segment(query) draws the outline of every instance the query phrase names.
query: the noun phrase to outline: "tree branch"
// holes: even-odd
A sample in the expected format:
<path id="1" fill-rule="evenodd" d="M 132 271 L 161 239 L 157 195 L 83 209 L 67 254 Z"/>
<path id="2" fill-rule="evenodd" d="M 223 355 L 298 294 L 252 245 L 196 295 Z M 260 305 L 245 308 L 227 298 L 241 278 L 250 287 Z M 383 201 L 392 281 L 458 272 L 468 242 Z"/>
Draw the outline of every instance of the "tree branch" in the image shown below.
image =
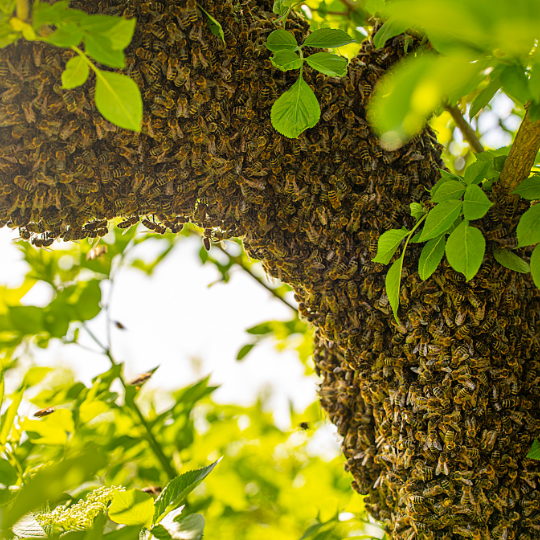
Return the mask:
<path id="1" fill-rule="evenodd" d="M 213 246 L 219 249 L 223 253 L 232 261 L 239 266 L 262 286 L 271 293 L 274 297 L 278 299 L 296 312 L 298 312 L 297 308 L 291 304 L 277 293 L 276 290 L 267 285 L 262 278 L 260 278 L 253 273 L 250 268 L 246 265 L 241 256 L 235 256 L 231 255 L 218 244 L 214 244 Z"/>
<path id="2" fill-rule="evenodd" d="M 446 105 L 446 109 L 451 115 L 455 122 L 457 126 L 461 131 L 465 139 L 470 145 L 473 150 L 477 153 L 484 152 L 484 148 L 477 137 L 474 131 L 465 119 L 457 106 Z"/>
<path id="3" fill-rule="evenodd" d="M 540 121 L 532 122 L 529 117 L 528 109 L 520 126 L 505 163 L 498 182 L 501 188 L 506 194 L 510 194 L 520 183 L 520 182 L 528 177 L 536 159 L 537 154 L 540 148 Z"/>

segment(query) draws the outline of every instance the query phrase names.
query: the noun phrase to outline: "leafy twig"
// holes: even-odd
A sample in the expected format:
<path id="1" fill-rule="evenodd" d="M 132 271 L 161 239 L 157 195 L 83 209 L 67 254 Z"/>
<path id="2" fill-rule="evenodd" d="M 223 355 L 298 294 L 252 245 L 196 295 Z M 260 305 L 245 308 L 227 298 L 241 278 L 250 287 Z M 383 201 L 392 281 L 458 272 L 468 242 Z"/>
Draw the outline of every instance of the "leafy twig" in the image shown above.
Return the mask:
<path id="1" fill-rule="evenodd" d="M 150 427 L 141 411 L 133 400 L 131 407 L 137 416 L 141 424 L 144 428 L 146 432 L 146 438 L 156 456 L 167 474 L 171 479 L 178 475 L 177 473 L 170 463 L 169 459 L 165 456 Z M 118 365 L 111 353 L 110 347 L 105 346 L 89 328 L 83 320 L 82 326 L 94 342 L 101 348 L 104 355 L 107 356 L 112 365 Z M 127 385 L 121 374 L 118 377 L 125 390 Z"/>
<path id="2" fill-rule="evenodd" d="M 298 309 L 277 293 L 277 291 L 266 284 L 263 279 L 255 275 L 250 268 L 244 261 L 241 256 L 234 256 L 230 254 L 218 244 L 213 245 L 229 258 L 229 259 L 240 267 L 248 274 L 267 290 L 276 298 L 278 299 L 296 312 L 298 312 Z"/>
<path id="3" fill-rule="evenodd" d="M 446 105 L 446 110 L 450 113 L 456 124 L 461 131 L 464 137 L 469 143 L 472 149 L 477 153 L 484 152 L 484 148 L 477 137 L 474 131 L 465 119 L 457 106 Z"/>
<path id="4" fill-rule="evenodd" d="M 540 148 L 540 121 L 532 122 L 529 117 L 528 110 L 520 126 L 505 163 L 499 179 L 499 184 L 504 193 L 510 194 L 522 181 L 528 177 L 536 159 L 537 154 Z"/>

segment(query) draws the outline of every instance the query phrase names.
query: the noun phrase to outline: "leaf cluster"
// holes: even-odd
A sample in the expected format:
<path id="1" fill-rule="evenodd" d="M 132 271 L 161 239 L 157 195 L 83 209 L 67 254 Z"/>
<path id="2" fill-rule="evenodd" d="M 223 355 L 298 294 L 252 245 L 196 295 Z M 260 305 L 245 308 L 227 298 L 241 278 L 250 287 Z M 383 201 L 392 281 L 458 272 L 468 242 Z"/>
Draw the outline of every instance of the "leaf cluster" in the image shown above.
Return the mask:
<path id="1" fill-rule="evenodd" d="M 123 128 L 140 131 L 142 119 L 142 100 L 139 89 L 134 81 L 125 75 L 101 69 L 90 59 L 108 68 L 121 69 L 125 67 L 125 58 L 123 50 L 131 43 L 137 19 L 127 19 L 105 15 L 89 15 L 80 10 L 69 8 L 69 0 L 61 0 L 53 4 L 37 1 L 33 3 L 31 13 L 27 13 L 27 18 L 21 19 L 20 13 L 14 14 L 15 2 L 6 2 L 2 7 L 3 17 L 0 21 L 0 48 L 15 42 L 22 37 L 29 41 L 38 41 L 75 51 L 78 55 L 69 60 L 62 75 L 62 88 L 68 90 L 82 85 L 88 80 L 91 69 L 96 75 L 95 103 L 100 113 L 109 121 Z M 79 49 L 80 45 L 84 43 L 84 50 Z"/>
<path id="2" fill-rule="evenodd" d="M 423 280 L 428 279 L 438 267 L 444 255 L 452 268 L 465 275 L 467 281 L 471 280 L 477 273 L 482 263 L 486 247 L 486 241 L 481 230 L 469 223 L 484 217 L 493 204 L 486 194 L 502 169 L 508 148 L 495 152 L 487 152 L 477 155 L 477 161 L 467 168 L 463 177 L 441 170 L 441 178 L 431 190 L 430 209 L 418 203 L 411 203 L 411 215 L 416 219 L 416 226 L 410 231 L 405 229 L 388 231 L 379 236 L 377 253 L 373 261 L 388 265 L 405 239 L 405 244 L 401 254 L 388 271 L 386 281 L 387 294 L 396 320 L 398 320 L 399 294 L 403 261 L 408 243 L 425 243 L 418 264 L 419 277 Z M 534 206 L 521 216 L 517 231 L 519 247 L 535 244 L 540 241 L 539 213 Z M 535 274 L 538 263 L 531 258 L 531 266 L 510 250 L 493 248 L 493 253 L 496 260 L 504 266 L 521 273 L 532 271 L 536 284 L 540 283 Z M 540 198 L 540 178 L 535 176 L 524 181 L 514 192 L 528 198 Z M 418 233 L 414 234 L 421 224 L 423 228 Z M 540 249 L 536 256 L 540 261 Z"/>
<path id="3" fill-rule="evenodd" d="M 502 90 L 520 107 L 530 102 L 529 110 L 532 121 L 540 119 L 540 66 L 535 49 L 540 33 L 540 15 L 526 0 L 510 3 L 503 0 L 480 0 L 473 4 L 464 0 L 451 1 L 447 0 L 406 0 L 389 3 L 381 9 L 387 21 L 374 37 L 374 46 L 383 47 L 386 41 L 411 28 L 425 36 L 424 44 L 416 53 L 396 66 L 381 82 L 374 95 L 369 111 L 369 118 L 383 135 L 382 140 L 395 147 L 421 129 L 426 119 L 446 103 L 454 104 L 461 98 L 470 94 L 468 101 L 474 98 L 469 113 L 471 119 L 488 104 L 498 90 Z M 480 93 L 475 90 L 480 86 L 485 86 Z"/>

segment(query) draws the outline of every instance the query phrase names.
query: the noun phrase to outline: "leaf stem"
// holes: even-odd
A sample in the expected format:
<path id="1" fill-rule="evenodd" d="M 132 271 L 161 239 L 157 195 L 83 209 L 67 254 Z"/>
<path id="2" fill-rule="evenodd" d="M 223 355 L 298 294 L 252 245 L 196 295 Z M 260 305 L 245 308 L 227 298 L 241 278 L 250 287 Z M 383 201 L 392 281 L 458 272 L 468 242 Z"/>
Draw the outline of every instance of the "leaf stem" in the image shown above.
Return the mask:
<path id="1" fill-rule="evenodd" d="M 170 479 L 174 478 L 177 474 L 177 473 L 170 463 L 170 462 L 163 452 L 142 412 L 135 402 L 133 401 L 130 407 L 135 413 L 146 432 L 146 439 L 163 468 Z M 117 365 L 117 363 L 112 355 L 110 348 L 105 346 L 89 328 L 85 321 L 82 321 L 82 326 L 95 343 L 102 349 L 102 353 L 107 357 L 112 365 Z M 125 390 L 127 385 L 121 373 L 118 377 Z"/>
<path id="2" fill-rule="evenodd" d="M 235 256 L 231 255 L 218 244 L 215 244 L 214 248 L 215 247 L 227 256 L 230 260 L 236 264 L 254 279 L 263 287 L 271 293 L 274 297 L 278 299 L 290 308 L 296 312 L 298 312 L 298 309 L 287 301 L 287 300 L 277 293 L 276 290 L 267 285 L 262 278 L 259 277 L 254 274 L 248 265 L 247 266 L 241 256 Z"/>
<path id="3" fill-rule="evenodd" d="M 498 182 L 503 192 L 509 196 L 512 191 L 524 180 L 528 177 L 536 159 L 537 154 L 540 148 L 540 120 L 533 122 L 530 119 L 528 109 L 520 126 L 505 163 Z"/>
<path id="4" fill-rule="evenodd" d="M 473 129 L 465 119 L 462 114 L 460 110 L 457 106 L 452 106 L 448 104 L 444 107 L 451 115 L 458 128 L 460 129 L 462 133 L 464 138 L 468 141 L 472 149 L 477 153 L 484 152 L 484 149 L 477 136 Z"/>
<path id="5" fill-rule="evenodd" d="M 23 21 L 27 21 L 29 16 L 29 5 L 28 0 L 17 0 L 16 5 L 16 10 L 17 18 L 18 18 Z"/>

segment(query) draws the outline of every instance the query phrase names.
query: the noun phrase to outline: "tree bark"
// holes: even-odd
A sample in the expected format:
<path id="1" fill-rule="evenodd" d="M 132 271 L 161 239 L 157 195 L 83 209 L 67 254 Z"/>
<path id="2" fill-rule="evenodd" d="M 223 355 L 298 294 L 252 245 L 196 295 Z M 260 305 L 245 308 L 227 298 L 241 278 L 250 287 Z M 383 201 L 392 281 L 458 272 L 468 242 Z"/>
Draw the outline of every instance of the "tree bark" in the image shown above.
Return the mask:
<path id="1" fill-rule="evenodd" d="M 105 219 L 140 217 L 156 232 L 177 231 L 188 218 L 205 228 L 205 234 L 214 240 L 241 235 L 251 256 L 262 260 L 268 273 L 294 286 L 301 314 L 316 327 L 315 367 L 323 378 L 319 395 L 343 439 L 343 449 L 356 491 L 367 495 L 367 509 L 385 524 L 393 539 L 472 538 L 535 538 L 540 507 L 536 485 L 538 465 L 524 457 L 539 429 L 539 293 L 527 276 L 513 274 L 496 263 L 489 252 L 479 275 L 469 283 L 445 265 L 423 283 L 416 272 L 421 248 L 413 244 L 405 258 L 399 326 L 395 323 L 383 285 L 387 267 L 372 262 L 379 235 L 389 228 L 413 225 L 408 204 L 422 200 L 439 175 L 441 148 L 429 127 L 400 150 L 384 151 L 365 120 L 365 105 L 383 71 L 404 54 L 400 36 L 378 51 L 368 39 L 342 79 L 332 79 L 305 69 L 305 76 L 322 105 L 321 123 L 294 141 L 275 133 L 270 122 L 270 106 L 295 80 L 296 74 L 274 71 L 263 41 L 275 27 L 270 3 L 200 2 L 223 26 L 227 46 L 209 31 L 202 11 L 179 2 L 133 3 L 125 12 L 138 18 L 137 31 L 128 52 L 128 70 L 142 89 L 146 116 L 141 135 L 114 128 L 96 114 L 90 82 L 81 90 L 63 91 L 56 86 L 63 65 L 70 55 L 38 44 L 20 44 L 0 52 L 1 66 L 9 75 L 0 81 L 1 219 L 38 245 L 105 234 Z M 300 43 L 308 31 L 307 23 L 292 13 L 287 24 Z M 495 230 L 506 217 L 495 209 L 479 225 L 486 231 Z M 108 14 L 121 14 L 125 6 L 112 1 L 98 4 Z"/>

